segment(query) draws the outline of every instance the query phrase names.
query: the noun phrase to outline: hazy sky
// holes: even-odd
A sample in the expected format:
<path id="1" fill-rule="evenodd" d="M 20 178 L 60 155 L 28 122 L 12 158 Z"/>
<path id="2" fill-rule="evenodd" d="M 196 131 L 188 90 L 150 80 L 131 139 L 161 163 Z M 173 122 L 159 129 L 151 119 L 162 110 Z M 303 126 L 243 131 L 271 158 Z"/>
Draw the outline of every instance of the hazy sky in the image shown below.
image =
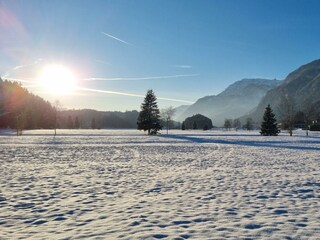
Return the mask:
<path id="1" fill-rule="evenodd" d="M 100 0 L 81 0 L 0 1 L 0 74 L 3 78 L 27 80 L 23 83 L 31 91 L 51 101 L 59 99 L 63 106 L 71 108 L 92 108 L 100 110 L 126 110 L 139 109 L 142 99 L 148 89 L 153 89 L 159 99 L 159 107 L 177 106 L 195 101 L 201 97 L 219 93 L 232 83 L 243 78 L 257 78 L 284 79 L 287 74 L 301 65 L 320 58 L 320 0 L 286 0 L 220 0 L 201 1 L 181 0 L 140 0 Z M 58 64 L 69 69 L 76 77 L 82 90 L 78 90 L 72 95 L 62 96 L 44 92 L 37 86 L 36 79 L 43 68 L 51 64 Z"/>

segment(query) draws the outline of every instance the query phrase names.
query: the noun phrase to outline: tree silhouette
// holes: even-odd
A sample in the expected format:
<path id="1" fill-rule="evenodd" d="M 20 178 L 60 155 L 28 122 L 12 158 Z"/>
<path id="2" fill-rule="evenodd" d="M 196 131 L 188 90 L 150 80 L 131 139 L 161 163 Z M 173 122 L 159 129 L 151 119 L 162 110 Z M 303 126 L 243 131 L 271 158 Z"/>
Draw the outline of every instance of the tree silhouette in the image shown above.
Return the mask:
<path id="1" fill-rule="evenodd" d="M 280 131 L 278 128 L 276 121 L 275 115 L 272 110 L 269 104 L 266 108 L 263 118 L 263 121 L 261 125 L 261 129 L 260 134 L 264 136 L 277 136 Z"/>
<path id="2" fill-rule="evenodd" d="M 248 117 L 246 120 L 246 123 L 243 125 L 243 129 L 244 128 L 248 130 L 253 130 L 253 122 L 252 118 Z"/>
<path id="3" fill-rule="evenodd" d="M 70 115 L 68 117 L 67 125 L 68 129 L 73 129 L 74 128 L 74 124 L 72 119 Z"/>
<path id="4" fill-rule="evenodd" d="M 296 114 L 295 109 L 295 102 L 293 98 L 289 95 L 284 93 L 283 94 L 281 98 L 281 102 L 279 108 L 281 109 L 279 109 L 282 125 L 283 123 L 282 129 L 287 129 L 290 135 L 291 136 L 292 136 L 295 123 L 295 119 L 294 118 Z"/>
<path id="5" fill-rule="evenodd" d="M 193 128 L 194 130 L 197 129 L 197 124 L 195 120 L 193 123 Z"/>
<path id="6" fill-rule="evenodd" d="M 185 130 L 186 129 L 184 120 L 182 123 L 181 130 Z"/>
<path id="7" fill-rule="evenodd" d="M 138 116 L 137 123 L 137 129 L 140 130 L 148 131 L 148 134 L 157 134 L 158 131 L 161 130 L 160 119 L 160 112 L 158 108 L 157 101 L 157 99 L 153 91 L 154 90 L 148 90 L 143 103 L 141 105 L 141 110 Z"/>
<path id="8" fill-rule="evenodd" d="M 234 127 L 236 131 L 241 128 L 241 121 L 237 118 L 238 119 L 234 119 L 233 122 L 233 127 Z"/>
<path id="9" fill-rule="evenodd" d="M 91 123 L 91 127 L 92 129 L 96 129 L 96 122 L 95 118 L 92 118 Z"/>
<path id="10" fill-rule="evenodd" d="M 77 129 L 81 128 L 80 127 L 80 124 L 78 116 L 76 116 L 74 124 L 74 128 Z"/>
<path id="11" fill-rule="evenodd" d="M 226 130 L 230 130 L 232 126 L 232 119 L 225 119 L 224 126 L 224 127 Z"/>

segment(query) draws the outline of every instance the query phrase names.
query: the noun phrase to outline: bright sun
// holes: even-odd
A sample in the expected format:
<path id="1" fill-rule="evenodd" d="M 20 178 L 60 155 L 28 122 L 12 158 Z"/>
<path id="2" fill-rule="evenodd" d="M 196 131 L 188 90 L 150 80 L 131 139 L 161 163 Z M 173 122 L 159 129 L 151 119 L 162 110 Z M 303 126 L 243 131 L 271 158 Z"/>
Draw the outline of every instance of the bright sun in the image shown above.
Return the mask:
<path id="1" fill-rule="evenodd" d="M 56 95 L 66 95 L 74 93 L 76 89 L 77 85 L 77 81 L 72 71 L 65 67 L 61 65 L 48 65 L 43 69 L 38 78 L 38 82 L 43 90 L 48 93 Z"/>

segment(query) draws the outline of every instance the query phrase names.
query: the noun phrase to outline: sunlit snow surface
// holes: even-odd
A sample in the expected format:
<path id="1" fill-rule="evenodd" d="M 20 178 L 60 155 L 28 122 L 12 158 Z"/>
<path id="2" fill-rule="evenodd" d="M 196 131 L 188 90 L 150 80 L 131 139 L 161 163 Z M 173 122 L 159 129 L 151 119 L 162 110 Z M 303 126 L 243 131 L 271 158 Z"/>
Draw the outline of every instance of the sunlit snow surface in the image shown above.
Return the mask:
<path id="1" fill-rule="evenodd" d="M 148 136 L 135 130 L 118 131 L 98 130 L 87 131 L 81 130 L 76 131 L 58 130 L 58 136 L 53 140 L 52 131 L 42 131 L 26 131 L 23 136 L 17 137 L 12 133 L 5 131 L 0 132 L 0 239 L 176 239 L 320 239 L 320 134 L 314 134 L 306 138 L 301 131 L 296 136 L 290 137 L 286 134 L 276 137 L 261 137 L 258 132 L 196 131 L 173 131 L 170 135 Z"/>

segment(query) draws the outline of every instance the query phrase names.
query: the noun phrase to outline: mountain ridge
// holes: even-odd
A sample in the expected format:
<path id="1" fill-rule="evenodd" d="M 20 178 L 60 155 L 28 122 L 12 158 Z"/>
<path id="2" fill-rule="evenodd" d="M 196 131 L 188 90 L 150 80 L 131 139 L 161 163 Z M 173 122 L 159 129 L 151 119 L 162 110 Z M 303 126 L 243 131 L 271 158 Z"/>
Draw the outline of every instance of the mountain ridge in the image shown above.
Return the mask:
<path id="1" fill-rule="evenodd" d="M 223 125 L 224 119 L 229 118 L 235 118 L 239 117 L 248 112 L 258 104 L 267 91 L 274 87 L 279 85 L 281 81 L 274 79 L 274 80 L 259 78 L 249 79 L 251 78 L 244 78 L 228 86 L 225 90 L 220 93 L 216 95 L 212 95 L 203 97 L 199 99 L 193 104 L 188 107 L 180 116 L 177 116 L 178 120 L 183 121 L 185 118 L 199 113 L 208 117 L 212 119 L 213 124 L 219 126 Z"/>
<path id="2" fill-rule="evenodd" d="M 320 107 L 320 59 L 318 59 L 303 65 L 299 67 L 295 70 L 288 74 L 284 81 L 278 86 L 273 89 L 269 90 L 256 107 L 250 111 L 247 115 L 244 115 L 241 119 L 248 117 L 252 118 L 258 125 L 260 121 L 261 123 L 263 113 L 266 106 L 270 104 L 276 116 L 280 121 L 282 113 L 281 106 L 281 99 L 285 96 L 290 97 L 290 99 L 294 99 L 294 105 L 295 111 L 303 111 L 306 105 L 311 105 L 316 107 Z"/>

